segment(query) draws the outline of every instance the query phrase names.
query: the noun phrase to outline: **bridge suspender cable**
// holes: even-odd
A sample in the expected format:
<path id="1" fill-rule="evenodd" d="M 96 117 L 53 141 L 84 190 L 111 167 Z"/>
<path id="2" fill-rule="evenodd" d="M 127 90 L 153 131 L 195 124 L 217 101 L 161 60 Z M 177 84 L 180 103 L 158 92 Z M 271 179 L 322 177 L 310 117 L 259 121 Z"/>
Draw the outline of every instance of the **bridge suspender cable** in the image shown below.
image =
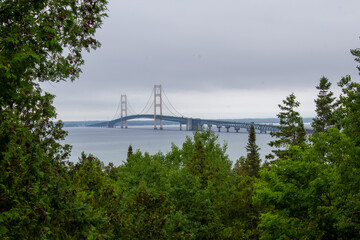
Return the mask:
<path id="1" fill-rule="evenodd" d="M 154 91 L 153 89 L 148 100 L 145 106 L 139 114 L 143 114 L 145 109 L 146 109 L 153 95 Z"/>
<path id="2" fill-rule="evenodd" d="M 117 118 L 118 118 L 119 110 L 121 103 L 121 97 L 118 103 L 117 109 L 113 118 L 111 119 L 114 120 Z"/>
<path id="3" fill-rule="evenodd" d="M 183 117 L 183 115 L 177 111 L 171 103 L 164 90 L 162 90 L 164 94 L 165 97 L 172 108 L 174 111 L 175 109 L 175 111 L 178 115 L 179 116 Z M 169 111 L 171 112 L 170 109 Z M 176 116 L 175 113 L 174 115 Z"/>
<path id="4" fill-rule="evenodd" d="M 134 111 L 134 110 L 129 101 L 129 99 L 127 103 L 128 105 L 128 109 L 132 116 L 133 115 L 139 115 L 135 112 L 137 111 Z"/>
<path id="5" fill-rule="evenodd" d="M 179 115 L 174 114 L 168 107 L 164 101 L 163 103 L 164 105 L 167 110 L 174 116 L 180 117 L 179 116 Z M 180 116 L 181 118 L 181 115 Z"/>

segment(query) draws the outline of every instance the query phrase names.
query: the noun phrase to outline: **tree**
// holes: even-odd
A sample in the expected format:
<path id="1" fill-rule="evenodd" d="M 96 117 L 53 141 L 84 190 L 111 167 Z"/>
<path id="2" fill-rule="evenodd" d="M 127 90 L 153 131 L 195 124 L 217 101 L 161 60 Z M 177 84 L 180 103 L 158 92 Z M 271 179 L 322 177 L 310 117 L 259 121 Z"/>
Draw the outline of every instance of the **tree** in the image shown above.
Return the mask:
<path id="1" fill-rule="evenodd" d="M 128 160 L 133 154 L 133 149 L 131 145 L 129 145 L 127 155 Z"/>
<path id="2" fill-rule="evenodd" d="M 360 218 L 359 212 L 360 206 L 358 186 L 360 169 L 357 163 L 358 154 L 354 144 L 350 138 L 335 128 L 331 128 L 325 133 L 314 134 L 310 139 L 311 147 L 302 150 L 297 146 L 289 147 L 292 151 L 291 162 L 287 159 L 279 159 L 270 166 L 269 170 L 261 170 L 261 180 L 256 187 L 255 203 L 261 205 L 265 210 L 261 215 L 259 227 L 262 232 L 262 238 L 267 239 L 358 239 L 360 226 L 359 222 Z"/>
<path id="3" fill-rule="evenodd" d="M 350 50 L 351 54 L 356 58 L 354 60 L 359 63 L 360 63 L 360 48 L 358 48 Z M 360 73 L 360 66 L 357 66 L 358 71 L 359 69 L 359 75 Z"/>
<path id="4" fill-rule="evenodd" d="M 247 157 L 242 157 L 236 162 L 233 170 L 236 174 L 244 176 L 257 177 L 260 169 L 260 161 L 261 163 L 259 152 L 258 152 L 260 149 L 256 143 L 256 135 L 254 125 L 251 125 L 250 128 L 247 146 L 246 147 L 247 153 Z"/>
<path id="5" fill-rule="evenodd" d="M 170 199 L 165 194 L 157 193 L 152 193 L 145 189 L 139 189 L 135 196 L 130 200 L 125 203 L 125 207 L 122 219 L 120 220 L 121 224 L 122 238 L 125 239 L 189 239 L 191 235 L 176 231 L 180 222 L 178 219 L 174 219 L 175 211 L 174 207 Z"/>
<path id="6" fill-rule="evenodd" d="M 299 144 L 299 140 L 303 139 L 303 134 L 300 114 L 294 110 L 301 105 L 296 99 L 295 95 L 292 93 L 283 100 L 283 105 L 280 104 L 278 105 L 281 111 L 278 115 L 277 115 L 280 121 L 279 132 L 271 132 L 270 135 L 277 138 L 277 140 L 272 141 L 268 144 L 272 147 L 281 148 L 272 151 L 278 158 L 282 158 L 286 157 L 287 150 L 283 148 L 287 148 L 294 145 Z M 266 157 L 269 158 L 274 158 L 273 154 Z"/>
<path id="7" fill-rule="evenodd" d="M 336 109 L 336 113 L 337 125 L 349 136 L 354 140 L 358 147 L 360 145 L 360 93 L 359 95 L 360 89 L 360 84 L 352 81 L 350 75 L 342 78 L 338 84 L 342 89 L 342 94 L 337 102 L 338 108 Z"/>
<path id="8" fill-rule="evenodd" d="M 60 142 L 66 136 L 66 132 L 62 130 L 62 122 L 52 122 L 56 116 L 55 109 L 52 105 L 53 96 L 47 93 L 43 93 L 37 81 L 51 81 L 55 82 L 68 79 L 74 80 L 80 72 L 80 67 L 83 63 L 80 51 L 101 46 L 93 37 L 97 28 L 101 26 L 102 20 L 105 16 L 106 0 L 71 1 L 43 0 L 33 1 L 5 0 L 0 2 L 0 142 L 0 229 L 0 237 L 17 239 L 32 238 L 84 238 L 95 223 L 94 218 L 88 216 L 83 205 L 76 201 L 76 192 L 71 187 L 66 175 L 65 161 L 71 148 L 66 145 L 62 146 Z"/>
<path id="9" fill-rule="evenodd" d="M 306 141 L 306 133 L 307 135 L 304 125 L 302 117 L 301 119 L 300 117 L 297 130 L 296 135 L 296 143 L 295 141 L 294 145 L 303 146 Z"/>
<path id="10" fill-rule="evenodd" d="M 31 83 L 36 80 L 41 81 L 51 81 L 56 82 L 69 79 L 73 80 L 77 77 L 81 71 L 80 66 L 84 63 L 81 53 L 83 49 L 88 51 L 92 48 L 95 49 L 101 45 L 94 37 L 96 30 L 101 26 L 105 13 L 107 0 L 91 0 L 83 1 L 79 0 L 69 1 L 48 0 L 30 1 L 26 2 L 19 0 L 3 0 L 0 6 L 0 44 L 1 48 L 0 65 L 0 75 L 2 80 L 0 83 L 0 96 L 1 104 L 7 104 L 14 105 L 20 99 L 18 89 L 31 90 Z"/>
<path id="11" fill-rule="evenodd" d="M 229 196 L 234 186 L 230 180 L 231 164 L 226 153 L 226 145 L 221 146 L 218 141 L 218 137 L 214 132 L 207 130 L 208 131 L 194 132 L 193 138 L 187 137 L 181 149 L 173 148 L 172 153 L 167 155 L 168 159 L 164 162 L 167 166 L 171 166 L 172 170 L 167 172 L 172 186 L 165 188 L 170 192 L 169 196 L 172 200 L 177 210 L 183 213 L 183 221 L 182 225 L 185 232 L 191 233 L 194 239 L 224 239 L 224 236 L 228 236 L 230 228 L 237 232 L 236 223 L 227 218 L 230 207 L 226 204 Z M 180 166 L 175 171 L 174 166 Z M 171 160 L 176 164 L 169 164 Z M 200 169 L 202 165 L 204 169 Z"/>
<path id="12" fill-rule="evenodd" d="M 312 126 L 315 132 L 324 132 L 331 125 L 333 125 L 333 117 L 334 105 L 333 103 L 335 99 L 333 96 L 333 92 L 329 91 L 331 84 L 326 77 L 323 76 L 320 80 L 320 82 L 318 86 L 315 87 L 319 90 L 318 98 L 314 100 L 316 104 L 316 111 L 317 115 L 313 120 Z"/>
<path id="13" fill-rule="evenodd" d="M 233 171 L 236 180 L 234 188 L 229 196 L 230 205 L 236 205 L 223 208 L 226 209 L 231 209 L 232 214 L 229 214 L 229 218 L 234 220 L 241 226 L 237 226 L 238 230 L 233 232 L 236 234 L 235 239 L 259 239 L 259 233 L 257 230 L 257 225 L 259 221 L 259 207 L 253 204 L 252 199 L 255 195 L 254 186 L 256 181 L 259 176 L 260 164 L 260 156 L 258 152 L 260 149 L 256 143 L 256 135 L 254 125 L 252 124 L 249 132 L 248 143 L 246 147 L 247 153 L 247 157 L 240 157 L 235 164 Z M 231 202 L 232 199 L 237 202 Z M 232 216 L 235 212 L 236 216 Z"/>
<path id="14" fill-rule="evenodd" d="M 189 136 L 183 144 L 182 151 L 183 164 L 189 169 L 189 171 L 199 177 L 200 164 L 205 168 L 201 172 L 204 181 L 206 178 L 214 183 L 221 180 L 228 174 L 231 169 L 231 163 L 226 153 L 226 149 L 227 145 L 225 143 L 222 147 L 218 142 L 218 136 L 215 135 L 213 131 L 208 130 L 206 131 L 198 132 L 194 132 L 193 141 Z"/>
<path id="15" fill-rule="evenodd" d="M 195 145 L 194 153 L 190 161 L 187 162 L 187 166 L 190 172 L 194 175 L 199 177 L 203 188 L 206 188 L 210 175 L 211 162 L 206 157 L 206 156 L 201 140 L 196 140 Z"/>
<path id="16" fill-rule="evenodd" d="M 256 143 L 256 135 L 254 125 L 252 124 L 250 128 L 250 130 L 248 139 L 248 143 L 246 147 L 247 153 L 248 151 L 246 160 L 247 162 L 247 166 L 248 176 L 254 177 L 258 177 L 258 173 L 260 168 L 260 161 L 261 163 L 259 151 L 260 149 Z"/>
<path id="17" fill-rule="evenodd" d="M 279 159 L 270 165 L 269 169 L 261 171 L 261 180 L 256 187 L 255 202 L 262 205 L 265 210 L 261 215 L 259 227 L 262 231 L 262 239 L 360 239 L 360 194 L 359 190 L 360 176 L 360 166 L 359 162 L 360 152 L 360 83 L 352 82 L 350 76 L 345 76 L 338 84 L 342 89 L 342 93 L 336 104 L 337 106 L 334 113 L 336 126 L 325 131 L 319 131 L 309 137 L 310 145 L 306 148 L 299 148 L 299 146 L 291 146 L 289 150 L 292 154 L 289 157 L 291 161 L 287 159 Z M 353 55 L 357 56 L 356 60 L 359 61 L 360 50 L 352 50 Z"/>

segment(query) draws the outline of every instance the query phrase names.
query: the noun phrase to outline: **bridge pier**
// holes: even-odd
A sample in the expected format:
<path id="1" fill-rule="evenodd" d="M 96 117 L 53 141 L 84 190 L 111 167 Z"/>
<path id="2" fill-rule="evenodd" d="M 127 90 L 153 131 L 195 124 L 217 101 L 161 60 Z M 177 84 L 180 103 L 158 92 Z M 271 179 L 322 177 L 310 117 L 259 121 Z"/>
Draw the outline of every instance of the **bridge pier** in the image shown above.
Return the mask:
<path id="1" fill-rule="evenodd" d="M 190 131 L 197 131 L 201 130 L 201 122 L 197 119 L 188 118 L 187 121 L 187 129 L 185 130 Z"/>
<path id="2" fill-rule="evenodd" d="M 188 131 L 192 131 L 192 118 L 188 118 L 187 121 L 186 130 Z"/>
<path id="3" fill-rule="evenodd" d="M 240 128 L 241 127 L 234 127 L 234 128 L 237 134 L 239 132 Z"/>
<path id="4" fill-rule="evenodd" d="M 222 126 L 220 125 L 218 125 L 217 127 L 218 129 L 218 131 L 219 133 Z"/>
<path id="5" fill-rule="evenodd" d="M 227 132 L 229 132 L 230 126 L 225 126 L 225 127 L 227 130 Z"/>
<path id="6" fill-rule="evenodd" d="M 182 123 L 180 123 L 180 131 L 182 131 Z"/>

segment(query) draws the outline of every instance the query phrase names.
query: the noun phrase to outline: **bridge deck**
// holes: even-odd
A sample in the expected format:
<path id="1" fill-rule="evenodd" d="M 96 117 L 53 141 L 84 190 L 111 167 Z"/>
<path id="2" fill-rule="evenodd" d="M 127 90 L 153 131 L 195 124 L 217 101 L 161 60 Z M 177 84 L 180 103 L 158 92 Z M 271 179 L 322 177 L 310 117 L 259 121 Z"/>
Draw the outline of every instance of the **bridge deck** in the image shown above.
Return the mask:
<path id="1" fill-rule="evenodd" d="M 233 127 L 237 131 L 240 129 L 249 129 L 252 124 L 254 125 L 255 129 L 264 132 L 275 132 L 280 131 L 276 125 L 266 124 L 261 124 L 245 122 L 229 121 L 221 120 L 203 119 L 180 117 L 169 116 L 163 115 L 156 115 L 157 120 L 165 120 L 174 122 L 178 122 L 180 124 L 189 124 L 190 120 L 192 126 L 197 126 L 198 128 L 204 125 L 215 126 L 219 128 L 224 127 L 228 129 Z M 136 119 L 154 119 L 154 115 L 150 114 L 142 114 L 140 115 L 133 115 L 121 118 L 115 119 L 114 120 L 91 125 L 93 127 L 112 127 L 121 122 L 122 121 L 126 121 Z M 189 129 L 192 130 L 194 129 Z"/>
<path id="2" fill-rule="evenodd" d="M 220 129 L 220 128 L 224 127 L 228 130 L 229 128 L 233 128 L 237 131 L 240 129 L 245 129 L 249 130 L 250 126 L 253 125 L 255 129 L 265 133 L 268 132 L 278 132 L 279 130 L 278 126 L 270 124 L 263 124 L 244 122 L 231 121 L 219 120 L 206 119 L 194 118 L 178 117 L 162 115 L 156 115 L 156 119 L 160 120 L 164 120 L 168 121 L 177 122 L 180 124 L 187 124 L 185 125 L 191 124 L 191 130 L 199 130 L 204 125 L 210 126 L 215 126 Z M 150 114 L 143 114 L 139 115 L 133 115 L 121 118 L 115 119 L 111 121 L 104 122 L 91 125 L 91 127 L 112 127 L 121 122 L 122 121 L 126 121 L 136 119 L 154 119 L 154 115 Z M 305 129 L 307 133 L 312 133 L 313 129 Z"/>

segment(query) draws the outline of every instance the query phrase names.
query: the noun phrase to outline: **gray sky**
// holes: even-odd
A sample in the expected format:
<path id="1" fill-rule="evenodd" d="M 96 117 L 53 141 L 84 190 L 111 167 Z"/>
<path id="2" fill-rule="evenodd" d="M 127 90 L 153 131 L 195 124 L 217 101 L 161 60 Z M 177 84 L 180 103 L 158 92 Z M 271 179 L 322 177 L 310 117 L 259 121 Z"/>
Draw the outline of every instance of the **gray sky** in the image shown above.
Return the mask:
<path id="1" fill-rule="evenodd" d="M 209 118 L 234 118 L 275 117 L 279 110 L 277 105 L 288 95 L 294 92 L 301 104 L 299 111 L 305 118 L 315 116 L 313 99 L 318 95 L 315 87 L 324 74 L 333 84 L 333 92 L 340 92 L 336 84 L 343 75 L 351 74 L 354 80 L 358 80 L 356 65 L 349 50 L 359 47 L 360 0 L 301 0 L 253 0 L 249 1 L 237 0 L 109 0 L 109 15 L 96 37 L 103 43 L 101 48 L 88 54 L 84 53 L 85 63 L 81 77 L 73 83 L 69 82 L 55 84 L 43 83 L 44 89 L 56 95 L 55 104 L 60 120 L 110 120 L 114 116 L 121 94 L 127 94 L 128 99 L 135 111 L 141 111 L 145 105 L 155 84 L 161 84 L 172 104 L 183 116 Z"/>

